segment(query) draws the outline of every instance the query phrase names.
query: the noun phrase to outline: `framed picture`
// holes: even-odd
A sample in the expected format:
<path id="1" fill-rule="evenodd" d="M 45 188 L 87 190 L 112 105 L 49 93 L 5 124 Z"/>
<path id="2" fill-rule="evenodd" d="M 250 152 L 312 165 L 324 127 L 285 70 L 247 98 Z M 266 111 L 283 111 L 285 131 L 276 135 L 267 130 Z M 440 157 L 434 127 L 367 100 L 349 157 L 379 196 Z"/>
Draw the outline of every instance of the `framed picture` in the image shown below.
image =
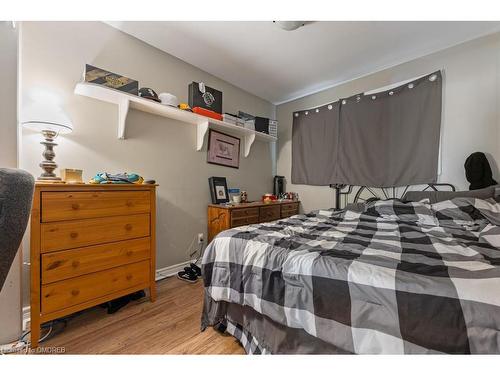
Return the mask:
<path id="1" fill-rule="evenodd" d="M 226 177 L 209 177 L 209 183 L 212 202 L 214 204 L 218 204 L 225 203 L 229 202 L 229 196 L 227 186 Z"/>
<path id="2" fill-rule="evenodd" d="M 226 134 L 215 131 L 210 128 L 209 136 L 207 162 L 210 163 L 235 168 L 239 168 L 240 139 Z"/>

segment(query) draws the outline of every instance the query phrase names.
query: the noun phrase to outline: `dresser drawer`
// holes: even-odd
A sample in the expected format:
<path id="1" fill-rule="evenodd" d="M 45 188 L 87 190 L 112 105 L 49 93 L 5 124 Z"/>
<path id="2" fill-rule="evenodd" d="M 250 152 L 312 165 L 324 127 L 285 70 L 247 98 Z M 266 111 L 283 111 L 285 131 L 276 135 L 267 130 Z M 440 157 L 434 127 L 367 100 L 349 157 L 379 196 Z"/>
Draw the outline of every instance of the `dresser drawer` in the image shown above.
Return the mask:
<path id="1" fill-rule="evenodd" d="M 246 217 L 258 217 L 259 215 L 259 208 L 257 207 L 255 208 L 248 208 L 234 209 L 231 211 L 231 215 L 232 219 L 234 219 Z"/>
<path id="2" fill-rule="evenodd" d="M 249 216 L 251 217 L 232 218 L 231 221 L 231 227 L 236 227 L 246 225 L 255 224 L 259 222 L 259 217 L 257 216 Z"/>
<path id="3" fill-rule="evenodd" d="M 111 268 L 148 259 L 150 258 L 150 237 L 142 238 L 105 244 L 43 254 L 41 257 L 41 276 L 42 284 L 46 284 Z"/>
<path id="4" fill-rule="evenodd" d="M 270 205 L 272 206 L 262 207 L 260 209 L 260 213 L 259 218 L 261 222 L 266 222 L 275 220 L 280 219 L 280 205 Z"/>
<path id="5" fill-rule="evenodd" d="M 291 203 L 287 204 L 283 204 L 281 207 L 281 217 L 284 218 L 289 217 L 295 215 L 299 213 L 299 204 L 297 203 Z"/>
<path id="6" fill-rule="evenodd" d="M 136 214 L 138 215 L 119 216 L 103 218 L 67 221 L 63 222 L 46 223 L 42 223 L 40 236 L 41 240 L 41 253 L 75 248 L 143 237 L 150 236 L 150 218 L 149 214 Z"/>
<path id="7" fill-rule="evenodd" d="M 41 291 L 41 309 L 42 313 L 46 314 L 86 302 L 116 292 L 137 286 L 139 287 L 149 283 L 149 261 L 144 261 L 111 269 L 58 282 L 42 286 Z"/>
<path id="8" fill-rule="evenodd" d="M 92 191 L 86 192 L 43 192 L 41 195 L 41 218 L 42 222 L 48 222 L 81 219 L 134 214 L 141 213 L 146 213 L 150 211 L 150 193 L 147 191 L 122 191 L 118 192 Z"/>
<path id="9" fill-rule="evenodd" d="M 298 201 L 297 203 L 290 203 L 282 204 L 281 207 L 282 211 L 298 211 L 299 205 Z"/>

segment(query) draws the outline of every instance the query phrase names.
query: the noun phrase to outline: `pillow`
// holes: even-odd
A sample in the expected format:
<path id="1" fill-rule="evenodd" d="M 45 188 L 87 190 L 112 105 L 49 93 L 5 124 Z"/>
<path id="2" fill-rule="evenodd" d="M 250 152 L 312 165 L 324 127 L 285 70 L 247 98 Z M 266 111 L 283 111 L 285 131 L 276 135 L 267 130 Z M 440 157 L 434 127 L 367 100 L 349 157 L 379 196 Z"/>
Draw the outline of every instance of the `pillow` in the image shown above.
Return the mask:
<path id="1" fill-rule="evenodd" d="M 456 198 L 449 200 L 440 202 L 430 205 L 441 225 L 456 225 L 464 227 L 467 229 L 475 231 L 483 229 L 488 224 L 500 225 L 500 204 L 491 198 L 485 200 L 473 198 Z"/>
<path id="2" fill-rule="evenodd" d="M 389 199 L 387 200 L 380 200 L 366 204 L 366 208 L 363 214 L 368 216 L 377 217 L 392 221 L 399 221 L 416 222 L 422 225 L 429 225 L 436 226 L 439 224 L 430 206 L 426 201 L 418 202 L 405 202 L 398 199 Z"/>
<path id="3" fill-rule="evenodd" d="M 500 199 L 500 185 L 496 185 L 485 188 L 476 190 L 466 191 L 457 191 L 453 192 L 449 191 L 411 191 L 407 192 L 403 198 L 403 200 L 410 201 L 419 201 L 423 199 L 428 198 L 431 204 L 453 199 L 454 198 L 466 197 L 482 199 L 495 198 Z"/>

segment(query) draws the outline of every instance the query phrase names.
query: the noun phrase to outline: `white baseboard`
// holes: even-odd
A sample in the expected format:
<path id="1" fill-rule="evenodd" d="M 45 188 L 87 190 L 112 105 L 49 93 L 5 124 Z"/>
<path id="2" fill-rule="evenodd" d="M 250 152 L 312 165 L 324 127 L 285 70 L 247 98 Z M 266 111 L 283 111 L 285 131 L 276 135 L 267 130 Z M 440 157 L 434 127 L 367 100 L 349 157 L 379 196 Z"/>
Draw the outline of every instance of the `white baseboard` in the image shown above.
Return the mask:
<path id="1" fill-rule="evenodd" d="M 158 281 L 174 275 L 181 271 L 193 261 L 187 261 L 181 263 L 162 268 L 156 270 L 155 280 Z M 24 332 L 27 328 L 27 324 L 30 320 L 30 306 L 26 306 L 22 308 L 23 317 L 22 328 Z"/>
<path id="2" fill-rule="evenodd" d="M 30 306 L 26 306 L 22 308 L 22 328 L 23 332 L 27 330 L 27 324 L 30 320 Z"/>
<path id="3" fill-rule="evenodd" d="M 184 267 L 189 266 L 189 264 L 193 261 L 188 261 L 184 262 L 156 270 L 156 275 L 155 280 L 158 281 L 167 277 L 168 277 L 172 276 L 176 274 L 180 271 L 183 271 Z"/>

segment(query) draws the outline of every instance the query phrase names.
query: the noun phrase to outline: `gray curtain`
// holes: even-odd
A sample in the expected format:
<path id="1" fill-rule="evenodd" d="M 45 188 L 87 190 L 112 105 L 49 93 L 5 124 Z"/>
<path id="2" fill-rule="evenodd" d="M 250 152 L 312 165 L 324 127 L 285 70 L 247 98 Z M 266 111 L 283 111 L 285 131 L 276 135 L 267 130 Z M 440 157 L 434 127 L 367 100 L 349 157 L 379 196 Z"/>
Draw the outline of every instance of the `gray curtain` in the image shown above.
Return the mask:
<path id="1" fill-rule="evenodd" d="M 313 110 L 299 112 L 294 114 L 294 118 L 292 132 L 292 183 L 297 184 L 320 185 L 327 185 L 335 179 L 337 158 L 335 157 L 338 147 L 339 101 Z"/>
<path id="2" fill-rule="evenodd" d="M 315 124 L 315 109 L 294 114 L 292 152 L 292 182 L 297 184 L 326 185 L 338 183 L 361 186 L 380 187 L 399 186 L 435 182 L 437 177 L 442 97 L 442 78 L 440 72 L 435 72 L 419 79 L 393 89 L 371 95 L 359 94 L 340 101 L 338 117 L 331 119 L 321 118 L 321 125 Z M 305 136 L 306 143 L 294 138 Z M 305 168 L 317 168 L 313 172 Z"/>

